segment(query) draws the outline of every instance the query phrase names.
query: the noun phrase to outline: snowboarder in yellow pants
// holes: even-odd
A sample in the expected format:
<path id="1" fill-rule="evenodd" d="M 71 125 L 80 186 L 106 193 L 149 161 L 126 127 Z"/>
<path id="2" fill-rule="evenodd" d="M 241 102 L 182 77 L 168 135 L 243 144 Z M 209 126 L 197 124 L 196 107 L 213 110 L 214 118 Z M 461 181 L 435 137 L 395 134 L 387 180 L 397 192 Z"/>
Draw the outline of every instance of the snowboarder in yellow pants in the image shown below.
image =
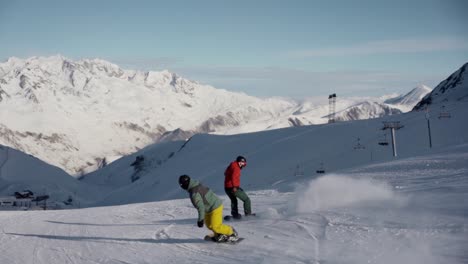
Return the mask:
<path id="1" fill-rule="evenodd" d="M 208 188 L 204 186 L 197 181 L 192 179 L 187 175 L 181 175 L 179 178 L 179 184 L 181 188 L 189 192 L 191 201 L 194 206 L 198 211 L 198 217 L 197 226 L 202 228 L 205 223 L 208 228 L 214 232 L 214 237 L 218 242 L 227 241 L 236 241 L 238 238 L 238 234 L 231 226 L 223 224 L 223 208 L 222 201 Z"/>

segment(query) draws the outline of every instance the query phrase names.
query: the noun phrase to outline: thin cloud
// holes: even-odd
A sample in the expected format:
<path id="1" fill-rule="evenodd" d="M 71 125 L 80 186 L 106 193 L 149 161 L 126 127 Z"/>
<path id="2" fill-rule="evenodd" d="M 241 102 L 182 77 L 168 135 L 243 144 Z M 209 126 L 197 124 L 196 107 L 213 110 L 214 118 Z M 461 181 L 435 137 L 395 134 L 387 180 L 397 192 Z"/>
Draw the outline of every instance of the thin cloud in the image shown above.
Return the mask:
<path id="1" fill-rule="evenodd" d="M 162 70 L 172 68 L 179 63 L 183 62 L 183 58 L 169 57 L 160 57 L 154 58 L 148 57 L 150 58 L 121 58 L 113 59 L 113 61 L 122 67 L 126 69 L 139 70 L 151 71 L 152 70 Z"/>
<path id="2" fill-rule="evenodd" d="M 349 96 L 366 95 L 370 96 L 388 94 L 397 92 L 402 93 L 407 92 L 420 83 L 433 87 L 445 77 L 441 75 L 425 74 L 415 74 L 391 72 L 365 71 L 350 71 L 316 72 L 293 69 L 272 67 L 259 68 L 251 67 L 238 67 L 220 66 L 214 67 L 206 66 L 194 67 L 188 67 L 172 69 L 186 78 L 194 80 L 220 88 L 236 91 L 241 91 L 251 95 L 263 97 L 277 96 L 301 98 L 319 95 L 327 95 L 334 92 L 340 94 L 340 96 Z"/>
<path id="3" fill-rule="evenodd" d="M 376 41 L 357 44 L 344 47 L 322 48 L 306 50 L 293 51 L 288 53 L 289 56 L 294 57 L 328 57 L 345 56 L 368 55 L 381 54 L 404 53 L 416 53 L 442 51 L 453 51 L 468 50 L 468 39 L 446 37 L 444 38 L 407 39 Z"/>

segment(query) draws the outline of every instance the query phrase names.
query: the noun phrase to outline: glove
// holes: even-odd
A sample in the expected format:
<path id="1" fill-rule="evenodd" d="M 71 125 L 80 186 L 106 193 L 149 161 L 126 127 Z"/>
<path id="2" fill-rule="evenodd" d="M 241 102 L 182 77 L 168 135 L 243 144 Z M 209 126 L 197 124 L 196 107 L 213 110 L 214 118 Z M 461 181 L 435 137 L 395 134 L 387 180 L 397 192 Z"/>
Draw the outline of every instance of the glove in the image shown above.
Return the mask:
<path id="1" fill-rule="evenodd" d="M 199 221 L 197 222 L 197 226 L 200 228 L 202 228 L 204 224 L 204 220 Z"/>
<path id="2" fill-rule="evenodd" d="M 233 193 L 237 192 L 238 188 L 234 187 L 233 187 L 232 191 Z"/>

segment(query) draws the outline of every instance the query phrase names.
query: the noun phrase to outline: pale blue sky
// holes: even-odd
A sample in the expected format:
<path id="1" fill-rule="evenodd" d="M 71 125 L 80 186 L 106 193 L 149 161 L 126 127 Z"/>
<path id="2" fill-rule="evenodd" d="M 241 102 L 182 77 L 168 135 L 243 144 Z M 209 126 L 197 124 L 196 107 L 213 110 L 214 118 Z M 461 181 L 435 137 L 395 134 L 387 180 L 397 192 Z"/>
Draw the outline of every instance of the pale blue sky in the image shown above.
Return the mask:
<path id="1" fill-rule="evenodd" d="M 0 0 L 0 57 L 2 61 L 12 56 L 23 58 L 59 54 L 73 59 L 101 57 L 128 69 L 158 70 L 167 69 L 188 78 L 217 87 L 263 97 L 270 96 L 286 96 L 298 98 L 336 93 L 347 96 L 378 95 L 393 92 L 404 92 L 421 83 L 434 87 L 444 78 L 468 61 L 468 0 L 423 0 L 301 1 L 223 1 L 219 0 L 205 1 L 86 1 L 7 1 Z"/>

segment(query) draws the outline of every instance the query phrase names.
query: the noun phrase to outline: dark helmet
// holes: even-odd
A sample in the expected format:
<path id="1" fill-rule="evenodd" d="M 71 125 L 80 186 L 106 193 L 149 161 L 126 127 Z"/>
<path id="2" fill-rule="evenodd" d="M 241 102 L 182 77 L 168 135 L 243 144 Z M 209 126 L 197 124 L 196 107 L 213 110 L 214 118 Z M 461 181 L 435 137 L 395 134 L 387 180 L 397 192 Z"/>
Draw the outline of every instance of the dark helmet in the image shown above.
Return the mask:
<path id="1" fill-rule="evenodd" d="M 238 156 L 236 159 L 237 162 L 246 162 L 246 158 L 242 156 Z"/>
<path id="2" fill-rule="evenodd" d="M 179 184 L 181 188 L 187 190 L 189 186 L 190 181 L 190 177 L 187 175 L 181 175 L 179 178 Z"/>

